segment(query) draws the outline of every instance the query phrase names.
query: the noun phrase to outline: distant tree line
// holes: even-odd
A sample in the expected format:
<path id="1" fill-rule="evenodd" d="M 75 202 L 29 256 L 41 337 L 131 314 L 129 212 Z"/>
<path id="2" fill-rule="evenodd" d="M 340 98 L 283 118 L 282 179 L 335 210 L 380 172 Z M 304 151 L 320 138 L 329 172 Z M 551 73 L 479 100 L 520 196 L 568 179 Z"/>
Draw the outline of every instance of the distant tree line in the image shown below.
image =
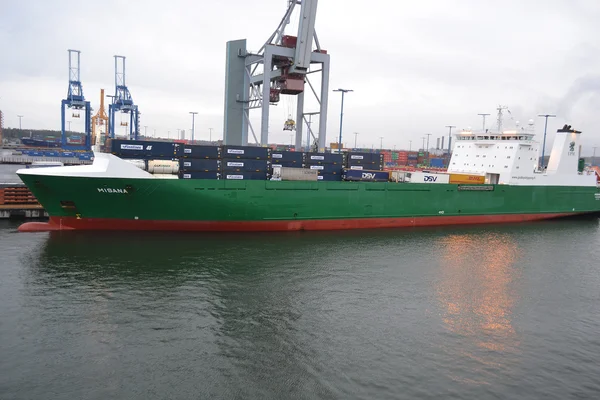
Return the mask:
<path id="1" fill-rule="evenodd" d="M 51 130 L 24 129 L 12 128 L 3 128 L 3 135 L 4 139 L 11 140 L 17 140 L 24 137 L 33 137 L 44 138 L 48 136 L 53 136 L 59 139 L 61 135 L 61 131 Z M 67 136 L 76 135 L 83 135 L 82 133 L 74 132 L 67 132 Z"/>

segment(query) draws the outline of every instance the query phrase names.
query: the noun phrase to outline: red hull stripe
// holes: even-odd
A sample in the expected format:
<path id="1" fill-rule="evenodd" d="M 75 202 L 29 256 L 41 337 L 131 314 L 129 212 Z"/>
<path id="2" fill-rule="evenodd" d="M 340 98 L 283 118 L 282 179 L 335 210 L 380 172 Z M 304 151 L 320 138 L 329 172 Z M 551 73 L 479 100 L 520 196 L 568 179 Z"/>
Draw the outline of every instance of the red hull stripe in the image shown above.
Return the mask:
<path id="1" fill-rule="evenodd" d="M 405 217 L 401 218 L 366 218 L 344 219 L 276 221 L 183 221 L 149 220 L 99 219 L 78 219 L 74 217 L 51 217 L 49 222 L 33 222 L 25 223 L 18 228 L 20 232 L 32 232 L 66 230 L 141 230 L 164 231 L 223 231 L 236 232 L 261 231 L 334 230 L 387 228 L 454 225 L 519 222 L 541 220 L 570 216 L 578 213 L 540 213 L 538 214 L 513 214 L 466 216 Z"/>

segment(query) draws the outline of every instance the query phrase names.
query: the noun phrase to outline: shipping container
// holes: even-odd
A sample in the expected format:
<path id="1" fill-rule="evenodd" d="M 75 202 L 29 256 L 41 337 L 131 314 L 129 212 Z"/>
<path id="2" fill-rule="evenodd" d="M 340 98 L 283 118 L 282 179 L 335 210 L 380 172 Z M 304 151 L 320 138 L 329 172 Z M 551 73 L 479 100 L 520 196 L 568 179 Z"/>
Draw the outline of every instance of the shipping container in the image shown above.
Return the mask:
<path id="1" fill-rule="evenodd" d="M 357 160 L 348 158 L 345 160 L 345 164 L 348 165 L 378 165 L 384 163 L 385 159 L 383 156 L 382 157 L 378 157 L 373 160 Z"/>
<path id="2" fill-rule="evenodd" d="M 271 162 L 268 160 L 242 159 L 223 159 L 221 163 L 221 168 L 223 172 L 268 172 L 271 167 Z"/>
<path id="3" fill-rule="evenodd" d="M 342 179 L 342 174 L 320 174 L 317 176 L 317 180 L 320 181 L 341 181 Z"/>
<path id="4" fill-rule="evenodd" d="M 305 164 L 310 165 L 331 164 L 335 164 L 342 165 L 344 159 L 343 154 L 333 153 L 306 153 L 305 158 Z"/>
<path id="5" fill-rule="evenodd" d="M 222 147 L 221 155 L 223 158 L 234 159 L 246 159 L 265 160 L 269 160 L 271 157 L 271 148 L 267 147 L 241 146 L 226 145 Z"/>
<path id="6" fill-rule="evenodd" d="M 295 168 L 303 168 L 304 166 L 304 164 L 300 163 L 301 164 L 297 164 L 294 162 L 285 162 L 277 163 L 273 162 L 271 165 L 272 168 L 286 167 Z"/>
<path id="7" fill-rule="evenodd" d="M 148 159 L 174 159 L 179 155 L 181 146 L 180 144 L 170 142 L 125 140 L 119 139 L 113 139 L 111 142 L 111 153 L 121 158 Z"/>
<path id="8" fill-rule="evenodd" d="M 148 172 L 154 174 L 178 174 L 179 170 L 179 162 L 172 160 L 150 160 L 146 162 L 148 166 L 147 169 Z"/>
<path id="9" fill-rule="evenodd" d="M 470 184 L 468 183 L 477 184 L 485 184 L 485 176 L 481 175 L 458 174 L 449 174 L 449 183 L 456 184 Z"/>
<path id="10" fill-rule="evenodd" d="M 179 159 L 179 169 L 186 172 L 219 172 L 221 169 L 221 160 L 213 159 L 184 159 Z"/>
<path id="11" fill-rule="evenodd" d="M 180 157 L 191 159 L 218 159 L 221 155 L 221 151 L 220 147 L 216 146 L 192 145 L 185 145 L 180 153 Z"/>
<path id="12" fill-rule="evenodd" d="M 137 167 L 143 170 L 147 170 L 147 160 L 135 159 L 126 159 L 125 161 L 136 166 Z"/>
<path id="13" fill-rule="evenodd" d="M 272 174 L 265 172 L 226 172 L 222 174 L 222 179 L 231 180 L 266 180 L 270 178 Z"/>
<path id="14" fill-rule="evenodd" d="M 273 164 L 300 165 L 304 164 L 304 159 L 305 153 L 301 152 L 289 151 L 274 151 L 271 155 L 271 160 Z"/>
<path id="15" fill-rule="evenodd" d="M 359 170 L 368 169 L 364 166 L 360 165 L 356 165 L 348 167 L 348 169 L 355 170 Z"/>
<path id="16" fill-rule="evenodd" d="M 412 172 L 406 175 L 406 181 L 413 183 L 449 183 L 449 174 L 441 174 L 421 172 Z"/>
<path id="17" fill-rule="evenodd" d="M 445 163 L 444 164 L 444 159 L 440 158 L 431 158 L 429 163 L 431 167 L 439 168 L 443 168 Z"/>
<path id="18" fill-rule="evenodd" d="M 342 174 L 343 180 L 350 181 L 358 181 L 381 182 L 385 182 L 389 181 L 389 172 L 385 171 L 361 170 L 344 169 Z"/>
<path id="19" fill-rule="evenodd" d="M 204 179 L 215 180 L 222 179 L 221 174 L 218 172 L 189 172 L 179 171 L 179 175 L 178 173 L 180 179 Z"/>
<path id="20" fill-rule="evenodd" d="M 338 164 L 322 164 L 318 165 L 305 165 L 305 168 L 314 170 L 319 171 L 324 174 L 331 173 L 335 173 L 340 174 L 342 170 L 342 165 Z"/>
<path id="21" fill-rule="evenodd" d="M 318 171 L 303 168 L 289 167 L 280 167 L 273 169 L 273 178 L 278 180 L 293 181 L 316 181 L 318 176 Z"/>
<path id="22" fill-rule="evenodd" d="M 390 181 L 393 182 L 405 182 L 406 180 L 406 175 L 410 173 L 411 172 L 399 171 L 391 171 L 390 174 Z"/>

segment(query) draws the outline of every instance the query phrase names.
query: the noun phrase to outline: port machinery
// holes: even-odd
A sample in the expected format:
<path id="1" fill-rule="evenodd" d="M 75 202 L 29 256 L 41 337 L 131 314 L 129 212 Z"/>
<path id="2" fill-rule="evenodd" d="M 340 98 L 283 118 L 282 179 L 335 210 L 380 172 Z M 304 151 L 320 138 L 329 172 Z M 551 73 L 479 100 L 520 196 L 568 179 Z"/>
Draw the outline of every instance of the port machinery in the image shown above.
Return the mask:
<path id="1" fill-rule="evenodd" d="M 89 150 L 91 147 L 91 109 L 90 102 L 85 100 L 80 75 L 80 60 L 81 52 L 77 50 L 68 49 L 69 61 L 69 84 L 67 98 L 61 101 L 61 148 L 68 148 L 78 150 Z M 66 109 L 78 110 L 73 112 L 73 117 L 80 118 L 80 110 L 84 110 L 85 128 L 85 142 L 81 145 L 75 145 L 68 142 L 65 129 L 66 120 L 65 119 L 65 113 Z"/>
<path id="2" fill-rule="evenodd" d="M 112 98 L 112 102 L 109 106 L 109 120 L 108 125 L 110 138 L 115 138 L 115 113 L 120 112 L 129 115 L 129 122 L 121 122 L 121 126 L 128 126 L 128 135 L 130 140 L 137 140 L 139 135 L 139 113 L 138 106 L 134 103 L 130 92 L 126 84 L 126 75 L 125 62 L 126 58 L 123 56 L 115 55 L 115 94 Z"/>
<path id="3" fill-rule="evenodd" d="M 100 94 L 100 106 L 96 114 L 92 118 L 92 144 L 97 146 L 101 149 L 105 144 L 106 138 L 109 132 L 108 125 L 109 118 L 105 110 L 104 100 L 105 98 L 104 89 L 101 89 Z"/>
<path id="4" fill-rule="evenodd" d="M 281 95 L 291 95 L 297 97 L 295 121 L 290 117 L 284 126 L 284 130 L 295 130 L 295 149 L 301 148 L 303 131 L 303 125 L 307 124 L 309 137 L 312 136 L 321 151 L 325 149 L 329 82 L 330 55 L 321 48 L 315 30 L 315 23 L 318 0 L 289 0 L 287 10 L 278 27 L 256 54 L 247 50 L 246 39 L 228 41 L 226 45 L 226 71 L 224 117 L 224 142 L 228 145 L 247 145 L 249 128 L 256 143 L 262 146 L 268 146 L 269 118 L 269 106 L 278 103 Z M 319 110 L 315 112 L 304 112 L 305 83 L 306 82 L 319 103 Z M 301 6 L 297 35 L 286 35 L 285 30 L 297 5 Z M 257 137 L 250 122 L 250 109 L 261 109 L 260 139 Z M 318 94 L 307 75 L 320 72 L 320 93 Z M 313 133 L 307 116 L 319 115 L 317 138 Z M 314 64 L 320 65 L 320 69 L 314 70 L 309 69 Z M 313 42 L 316 47 L 313 51 Z"/>

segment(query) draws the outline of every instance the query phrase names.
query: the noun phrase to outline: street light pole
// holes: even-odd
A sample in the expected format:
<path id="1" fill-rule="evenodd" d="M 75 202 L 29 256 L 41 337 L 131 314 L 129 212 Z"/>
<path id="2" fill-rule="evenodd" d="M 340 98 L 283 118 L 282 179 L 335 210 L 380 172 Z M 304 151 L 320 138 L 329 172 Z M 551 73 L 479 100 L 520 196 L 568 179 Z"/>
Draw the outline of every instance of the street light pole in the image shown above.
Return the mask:
<path id="1" fill-rule="evenodd" d="M 427 166 L 430 166 L 429 149 L 429 136 L 430 138 L 431 134 L 426 134 L 427 138 Z"/>
<path id="2" fill-rule="evenodd" d="M 343 89 L 339 88 L 332 91 L 337 92 L 341 92 L 342 94 L 341 104 L 340 123 L 340 129 L 338 147 L 338 152 L 340 152 L 341 154 L 342 144 L 342 135 L 343 117 L 344 101 L 344 97 L 345 93 L 352 92 L 354 91 L 350 89 Z"/>
<path id="3" fill-rule="evenodd" d="M 213 128 L 209 128 L 209 140 L 212 144 L 212 132 Z"/>
<path id="4" fill-rule="evenodd" d="M 382 151 L 383 147 L 382 145 L 383 137 L 379 137 L 380 139 L 380 148 Z"/>
<path id="5" fill-rule="evenodd" d="M 541 164 L 540 168 L 543 168 L 544 163 L 545 149 L 546 138 L 547 128 L 548 118 L 551 117 L 556 117 L 556 115 L 548 114 L 540 114 L 542 115 L 538 115 L 538 117 L 544 117 L 545 119 L 544 135 L 542 153 Z"/>
<path id="6" fill-rule="evenodd" d="M 145 130 L 144 131 L 144 136 L 147 137 L 147 127 L 149 126 L 144 126 Z"/>
<path id="7" fill-rule="evenodd" d="M 191 138 L 192 142 L 194 141 L 195 125 L 195 115 L 199 113 L 197 112 L 190 112 L 188 113 L 192 114 L 192 129 Z"/>
<path id="8" fill-rule="evenodd" d="M 409 153 L 412 149 L 412 140 L 409 140 Z"/>
<path id="9" fill-rule="evenodd" d="M 357 148 L 357 135 L 359 134 L 358 132 L 354 132 L 355 138 L 355 148 Z"/>
<path id="10" fill-rule="evenodd" d="M 595 157 L 597 147 L 593 147 L 593 152 L 592 163 L 591 163 L 593 167 L 595 164 L 595 159 L 596 155 Z"/>
<path id="11" fill-rule="evenodd" d="M 19 130 L 20 130 L 22 129 L 21 124 L 21 120 L 23 116 L 24 115 L 17 115 L 19 119 Z"/>

